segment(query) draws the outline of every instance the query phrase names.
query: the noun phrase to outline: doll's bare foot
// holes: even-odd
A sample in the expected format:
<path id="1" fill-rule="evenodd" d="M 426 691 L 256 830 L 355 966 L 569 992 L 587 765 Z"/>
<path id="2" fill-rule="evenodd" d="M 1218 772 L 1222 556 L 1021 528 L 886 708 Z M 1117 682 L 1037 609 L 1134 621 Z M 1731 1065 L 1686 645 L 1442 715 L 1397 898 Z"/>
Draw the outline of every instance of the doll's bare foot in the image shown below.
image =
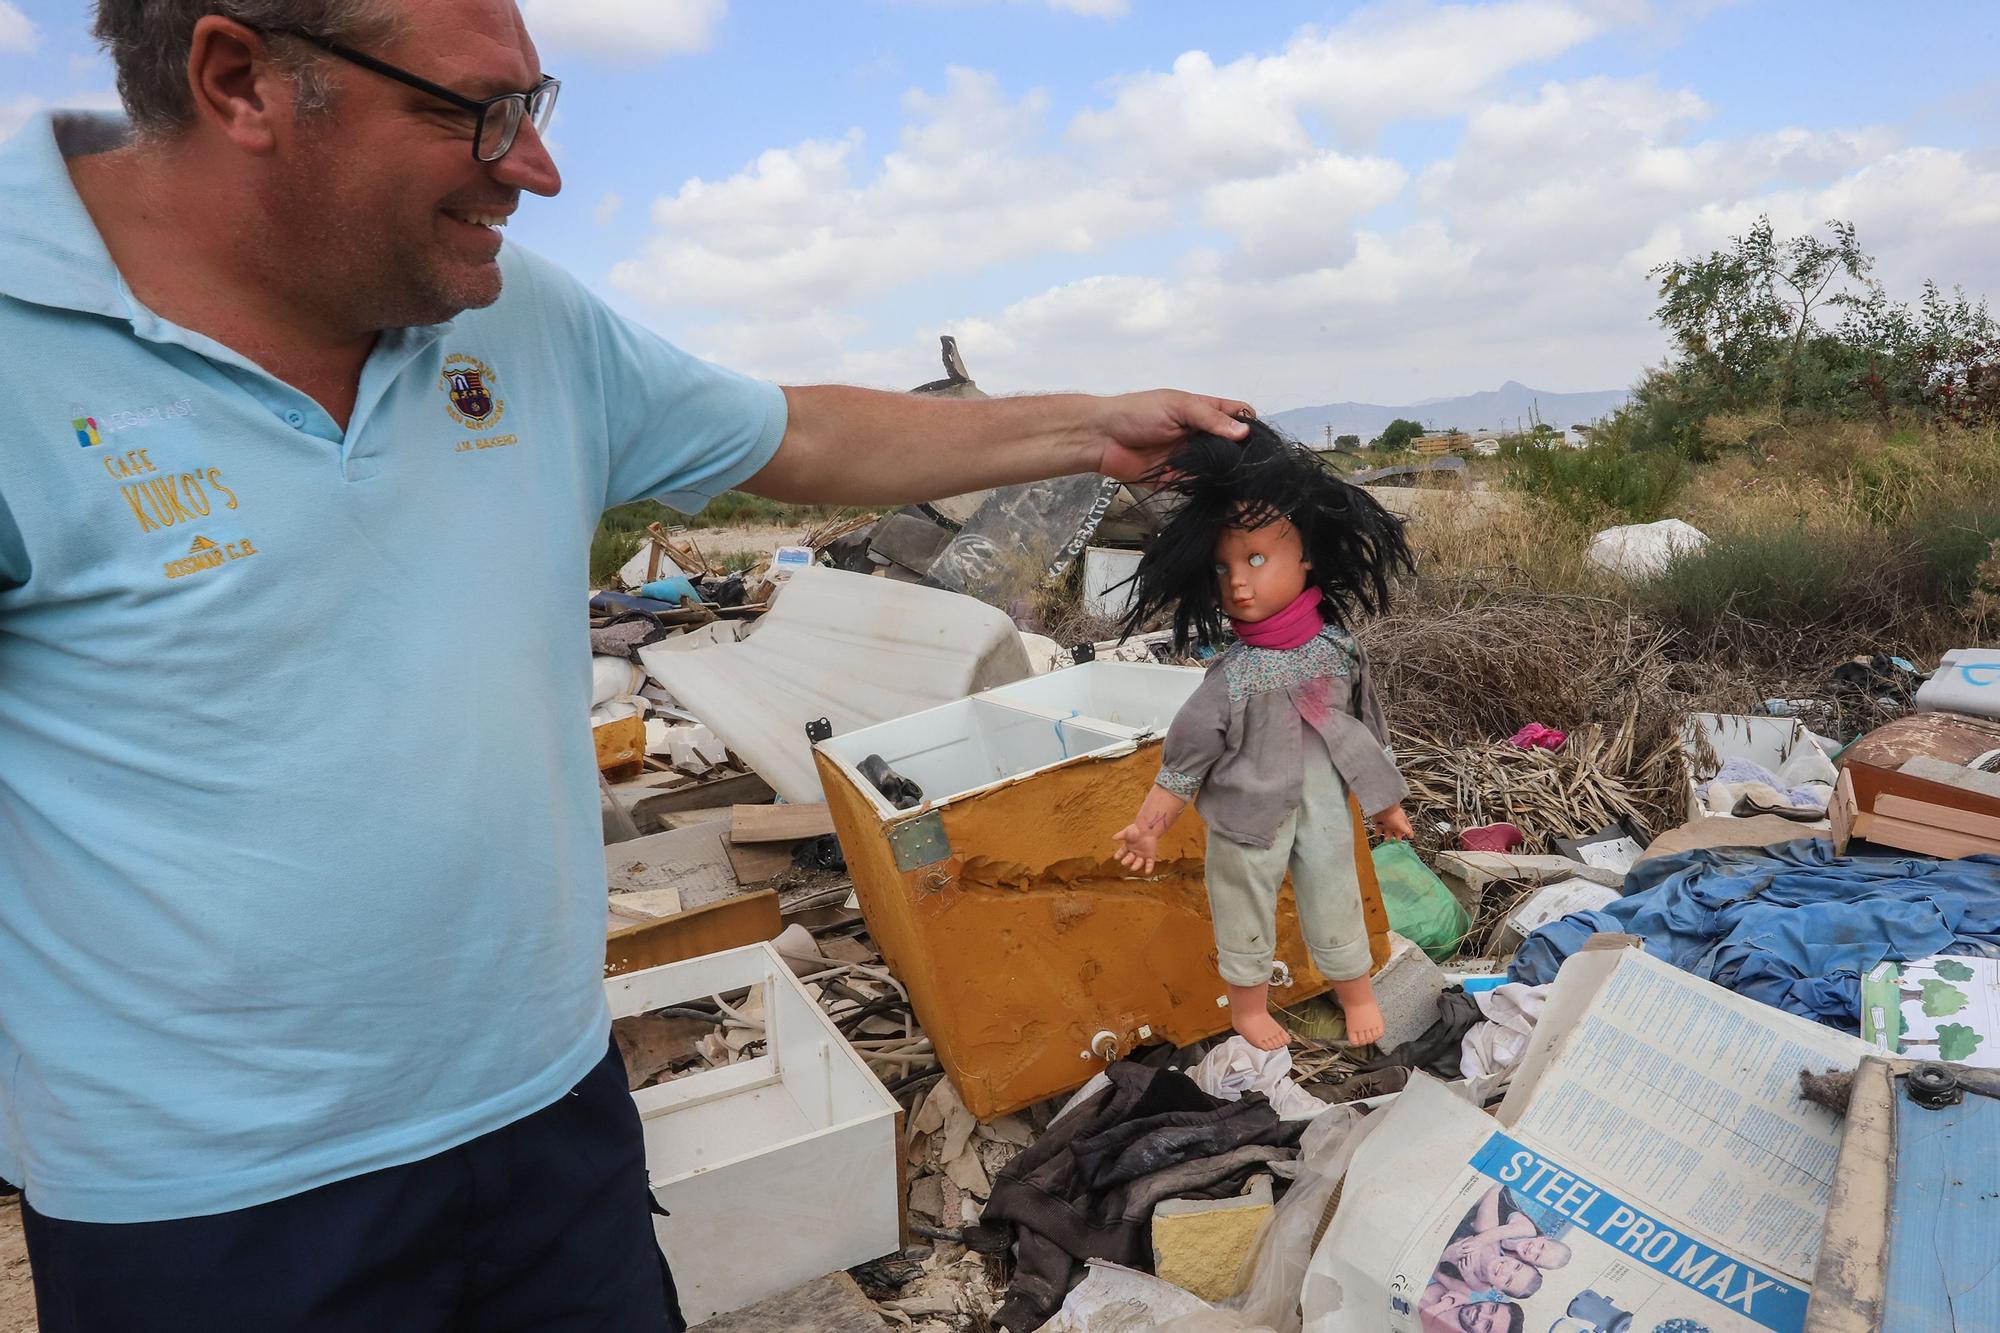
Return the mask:
<path id="1" fill-rule="evenodd" d="M 1277 1050 L 1289 1045 L 1289 1036 L 1270 1014 L 1267 1001 L 1268 985 L 1242 986 L 1226 984 L 1233 1029 L 1254 1046 L 1263 1050 Z"/>
<path id="2" fill-rule="evenodd" d="M 1379 1040 L 1385 1032 L 1385 1024 L 1368 975 L 1333 983 L 1336 996 L 1345 1016 L 1348 1042 L 1356 1046 L 1369 1045 Z"/>

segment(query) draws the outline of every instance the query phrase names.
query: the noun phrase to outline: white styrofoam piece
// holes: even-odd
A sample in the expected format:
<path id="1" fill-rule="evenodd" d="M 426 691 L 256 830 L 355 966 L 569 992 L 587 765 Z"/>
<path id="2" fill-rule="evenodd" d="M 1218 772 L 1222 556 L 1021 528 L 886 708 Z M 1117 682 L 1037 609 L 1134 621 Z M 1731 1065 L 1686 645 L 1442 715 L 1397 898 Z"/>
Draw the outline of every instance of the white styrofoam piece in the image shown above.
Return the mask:
<path id="1" fill-rule="evenodd" d="M 1771 771 L 1787 787 L 1798 787 L 1810 782 L 1836 783 L 1839 772 L 1813 735 L 1797 718 L 1699 713 L 1688 716 L 1682 731 L 1684 749 L 1688 751 L 1691 768 L 1687 807 L 1690 820 L 1710 815 L 1696 791 L 1715 774 L 1703 771 L 1694 762 L 1696 735 L 1705 735 L 1718 763 L 1740 758 Z"/>
<path id="2" fill-rule="evenodd" d="M 1005 613 L 962 594 L 816 566 L 797 571 L 762 619 L 740 641 L 678 651 L 652 644 L 639 650 L 646 672 L 789 802 L 808 803 L 824 799 L 804 727 L 820 717 L 828 718 L 836 736 L 1026 676 L 1030 669 L 1020 634 Z"/>
<path id="3" fill-rule="evenodd" d="M 1137 550 L 1087 546 L 1084 553 L 1083 572 L 1083 601 L 1086 609 L 1099 616 L 1123 618 L 1129 609 L 1136 587 L 1130 580 L 1136 571 L 1143 553 Z"/>
<path id="4" fill-rule="evenodd" d="M 1951 649 L 1944 654 L 1936 671 L 1915 693 L 1915 707 L 1921 711 L 1947 711 L 2000 718 L 2000 648 L 1976 648 Z"/>
<path id="5" fill-rule="evenodd" d="M 895 1252 L 900 1246 L 900 1188 L 895 1139 L 896 1102 L 815 1004 L 774 949 L 758 944 L 611 978 L 604 983 L 614 1018 L 761 986 L 768 1054 L 725 1067 L 690 1074 L 633 1094 L 641 1114 L 648 1172 L 654 1195 L 671 1216 L 653 1221 L 659 1242 L 673 1266 L 684 1314 L 693 1325 L 780 1293 L 811 1279 Z"/>

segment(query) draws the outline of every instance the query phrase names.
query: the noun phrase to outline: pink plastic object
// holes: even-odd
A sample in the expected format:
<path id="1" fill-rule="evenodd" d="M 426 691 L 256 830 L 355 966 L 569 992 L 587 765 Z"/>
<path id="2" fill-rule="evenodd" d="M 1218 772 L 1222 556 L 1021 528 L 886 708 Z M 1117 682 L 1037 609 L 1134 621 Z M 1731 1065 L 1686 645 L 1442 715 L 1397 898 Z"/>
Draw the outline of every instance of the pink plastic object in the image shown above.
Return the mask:
<path id="1" fill-rule="evenodd" d="M 1540 748 L 1559 751 L 1566 743 L 1566 733 L 1548 727 L 1538 722 L 1530 722 L 1511 738 L 1511 743 L 1523 749 Z"/>
<path id="2" fill-rule="evenodd" d="M 1503 822 L 1465 829 L 1461 833 L 1461 844 L 1465 850 L 1482 852 L 1507 853 L 1525 844 L 1525 835 L 1518 827 L 1510 823 Z"/>

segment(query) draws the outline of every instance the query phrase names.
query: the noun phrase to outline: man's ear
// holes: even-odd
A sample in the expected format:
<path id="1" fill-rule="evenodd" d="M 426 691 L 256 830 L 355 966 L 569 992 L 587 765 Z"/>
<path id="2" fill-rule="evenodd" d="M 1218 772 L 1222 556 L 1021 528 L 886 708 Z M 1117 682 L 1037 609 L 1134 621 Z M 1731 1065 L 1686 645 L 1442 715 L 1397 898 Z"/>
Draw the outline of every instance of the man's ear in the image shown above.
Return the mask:
<path id="1" fill-rule="evenodd" d="M 267 48 L 270 38 L 234 20 L 209 14 L 198 20 L 193 31 L 187 71 L 196 122 L 207 124 L 242 150 L 259 156 L 271 152 L 279 140 L 280 120 L 289 118 L 296 90 L 292 78 L 275 67 Z"/>

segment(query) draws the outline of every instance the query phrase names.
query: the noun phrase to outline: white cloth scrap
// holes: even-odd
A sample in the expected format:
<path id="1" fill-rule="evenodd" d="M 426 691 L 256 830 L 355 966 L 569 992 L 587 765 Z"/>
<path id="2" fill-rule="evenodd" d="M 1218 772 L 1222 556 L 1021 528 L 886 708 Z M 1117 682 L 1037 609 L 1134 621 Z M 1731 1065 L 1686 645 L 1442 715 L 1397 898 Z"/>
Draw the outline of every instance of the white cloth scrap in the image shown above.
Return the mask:
<path id="1" fill-rule="evenodd" d="M 1473 996 L 1485 1019 L 1468 1030 L 1461 1041 L 1461 1075 L 1470 1080 L 1512 1070 L 1520 1061 L 1542 1011 L 1551 984 L 1540 985 L 1508 983 Z"/>
<path id="2" fill-rule="evenodd" d="M 1301 1088 L 1289 1075 L 1292 1065 L 1289 1049 L 1261 1050 L 1238 1034 L 1211 1050 L 1189 1074 L 1202 1091 L 1226 1101 L 1240 1100 L 1246 1092 L 1262 1092 L 1283 1120 L 1311 1119 L 1327 1109 L 1329 1104 Z"/>

